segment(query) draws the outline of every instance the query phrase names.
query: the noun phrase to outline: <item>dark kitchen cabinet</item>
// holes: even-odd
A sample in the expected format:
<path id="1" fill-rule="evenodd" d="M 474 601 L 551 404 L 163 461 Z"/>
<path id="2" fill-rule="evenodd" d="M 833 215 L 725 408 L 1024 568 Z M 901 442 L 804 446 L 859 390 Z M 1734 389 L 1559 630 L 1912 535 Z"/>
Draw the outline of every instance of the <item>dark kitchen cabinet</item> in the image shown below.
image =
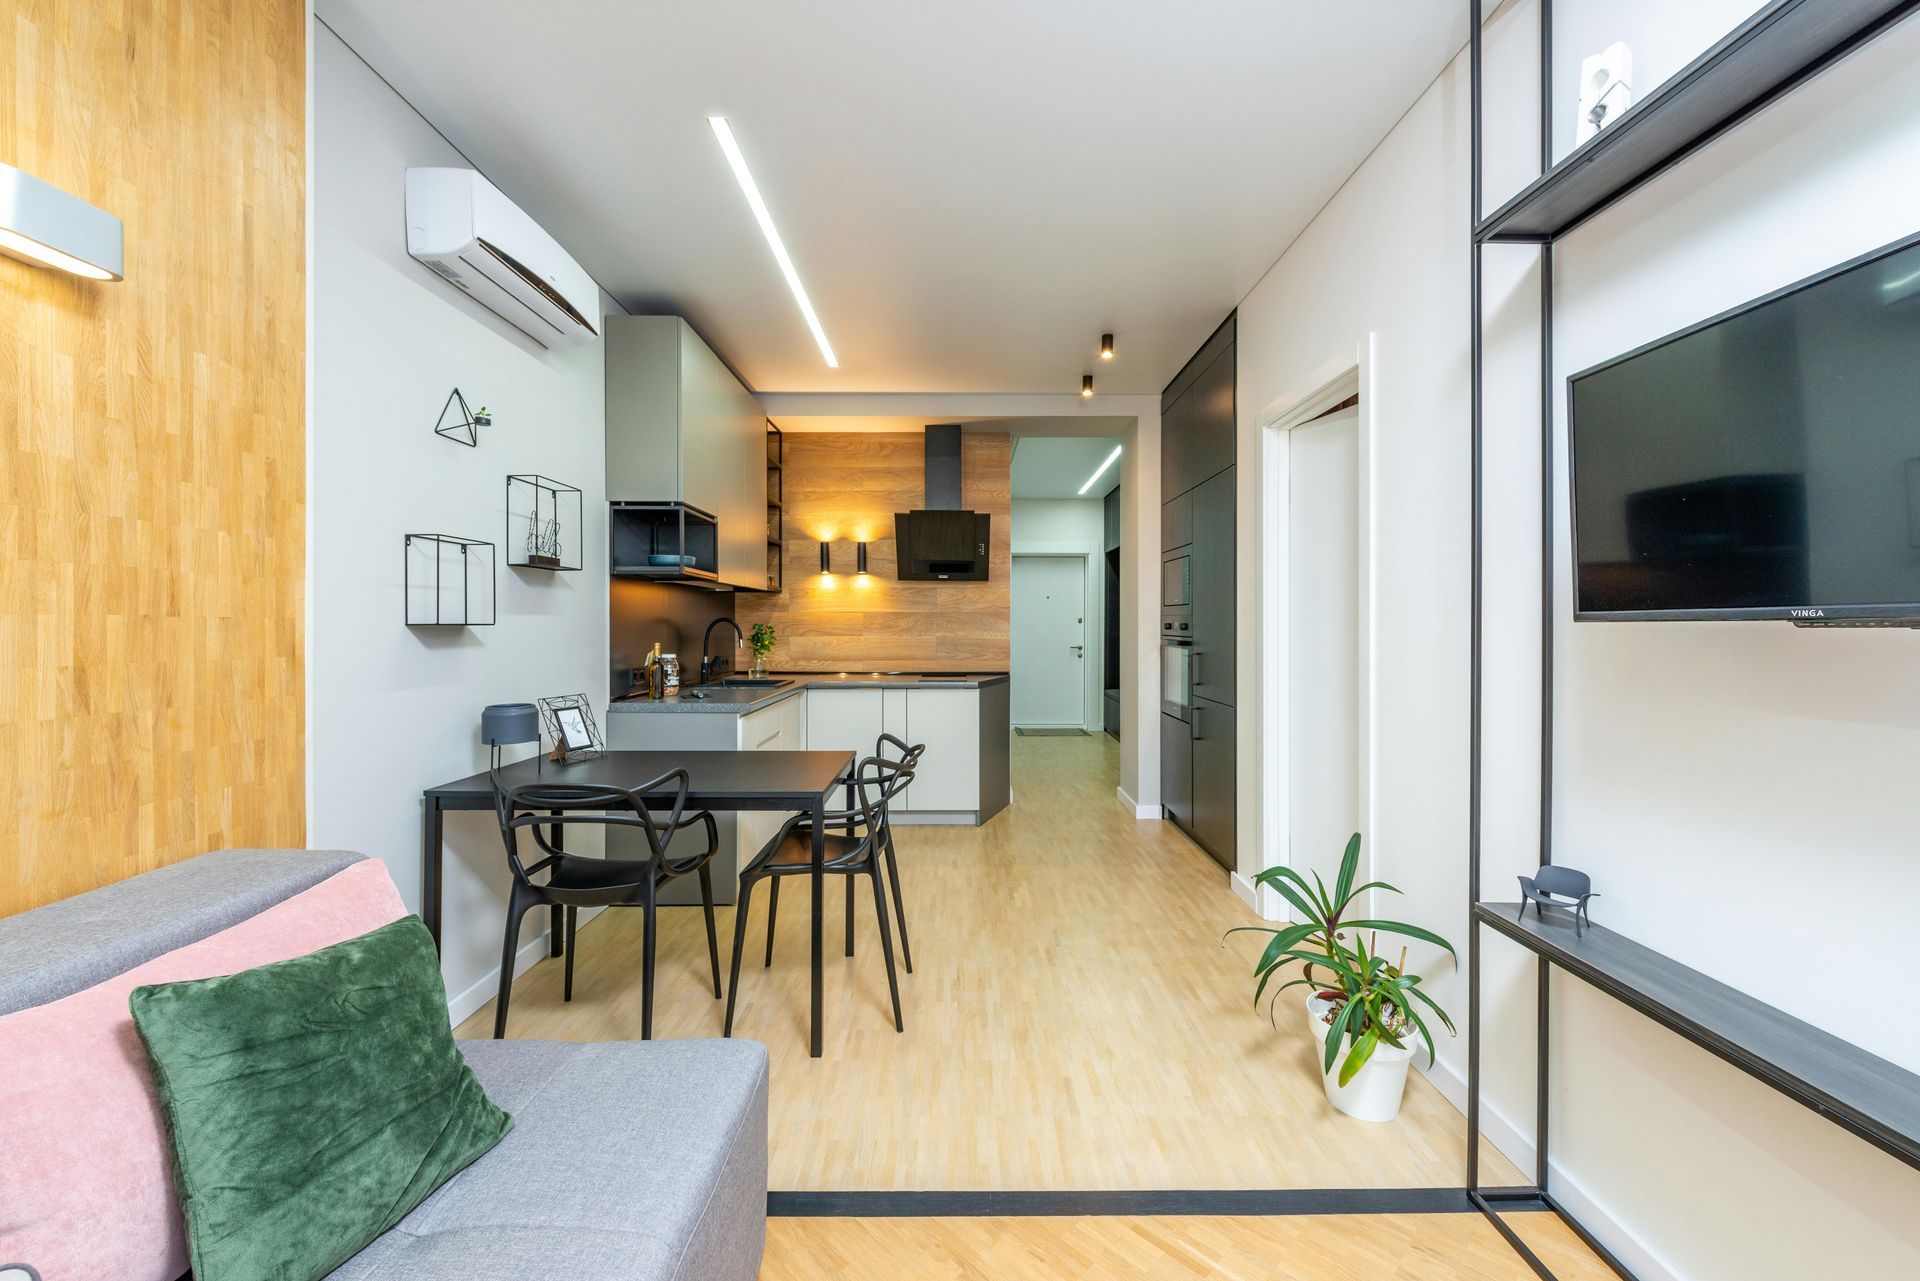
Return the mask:
<path id="1" fill-rule="evenodd" d="M 1116 551 L 1121 545 L 1121 489 L 1117 486 L 1107 493 L 1103 501 L 1103 520 L 1104 536 L 1103 551 Z"/>
<path id="2" fill-rule="evenodd" d="M 1195 695 L 1229 706 L 1235 705 L 1236 616 L 1235 483 L 1237 468 L 1229 467 L 1192 491 L 1192 544 L 1188 553 Z"/>
<path id="3" fill-rule="evenodd" d="M 1161 546 L 1163 553 L 1183 547 L 1192 542 L 1192 494 L 1183 494 L 1163 504 L 1161 522 Z"/>
<path id="4" fill-rule="evenodd" d="M 1186 825 L 1191 836 L 1223 867 L 1232 872 L 1236 864 L 1236 790 L 1235 709 L 1197 697 L 1190 711 L 1188 752 L 1191 764 L 1191 823 Z"/>
<path id="5" fill-rule="evenodd" d="M 1161 474 L 1163 502 L 1184 493 L 1235 462 L 1235 318 L 1229 317 L 1164 391 L 1161 409 Z"/>
<path id="6" fill-rule="evenodd" d="M 1162 712 L 1161 759 L 1161 803 L 1168 816 L 1190 833 L 1193 829 L 1193 747 L 1188 723 Z"/>

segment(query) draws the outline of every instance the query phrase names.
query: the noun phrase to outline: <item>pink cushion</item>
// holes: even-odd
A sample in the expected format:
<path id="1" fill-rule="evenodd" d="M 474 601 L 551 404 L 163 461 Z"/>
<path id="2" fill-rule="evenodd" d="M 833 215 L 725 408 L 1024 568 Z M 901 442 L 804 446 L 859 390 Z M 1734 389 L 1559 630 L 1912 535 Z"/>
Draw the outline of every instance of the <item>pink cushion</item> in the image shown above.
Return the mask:
<path id="1" fill-rule="evenodd" d="M 368 859 L 237 925 L 146 963 L 105 983 L 48 1004 L 0 1017 L 0 1260 L 34 1265 L 46 1281 L 175 1281 L 189 1269 L 183 1222 L 172 1180 L 171 1152 L 145 1054 L 129 1015 L 129 992 L 140 985 L 219 976 L 307 954 L 402 918 L 406 911 L 382 863 Z"/>

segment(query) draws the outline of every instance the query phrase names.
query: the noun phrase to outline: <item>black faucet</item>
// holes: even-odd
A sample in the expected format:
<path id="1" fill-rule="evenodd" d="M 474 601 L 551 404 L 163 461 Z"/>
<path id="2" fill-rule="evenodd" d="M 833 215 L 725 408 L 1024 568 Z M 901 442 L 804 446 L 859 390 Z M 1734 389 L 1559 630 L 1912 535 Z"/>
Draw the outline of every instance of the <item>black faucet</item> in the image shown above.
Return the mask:
<path id="1" fill-rule="evenodd" d="M 744 642 L 744 635 L 736 621 L 727 616 L 719 616 L 709 623 L 703 636 L 702 653 L 700 668 L 700 683 L 705 684 L 711 681 L 715 668 L 713 658 L 709 656 L 708 651 L 712 634 L 715 628 L 723 624 L 732 628 L 736 637 L 736 648 Z"/>

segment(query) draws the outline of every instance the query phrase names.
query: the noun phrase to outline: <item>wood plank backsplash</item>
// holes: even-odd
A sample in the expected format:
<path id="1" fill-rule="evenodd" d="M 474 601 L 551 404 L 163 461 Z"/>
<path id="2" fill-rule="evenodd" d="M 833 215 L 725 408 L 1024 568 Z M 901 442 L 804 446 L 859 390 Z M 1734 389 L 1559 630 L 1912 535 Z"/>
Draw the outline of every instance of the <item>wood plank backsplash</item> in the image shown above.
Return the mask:
<path id="1" fill-rule="evenodd" d="M 0 256 L 0 806 L 0 916 L 222 846 L 300 846 L 304 836 L 303 678 L 305 9 L 297 0 L 178 5 L 159 0 L 11 0 L 0 23 L 0 159 L 120 216 L 125 226 L 125 282 L 100 284 Z"/>
<path id="2" fill-rule="evenodd" d="M 765 620 L 777 627 L 778 645 L 770 661 L 778 671 L 1007 671 L 1010 664 L 1010 588 L 1011 438 L 1006 432 L 965 432 L 962 438 L 963 504 L 991 516 L 990 578 L 984 582 L 902 582 L 897 578 L 894 513 L 924 507 L 924 436 L 919 433 L 785 433 L 783 479 L 783 591 L 775 595 L 739 593 L 737 613 L 744 628 Z M 869 574 L 855 575 L 856 541 L 869 543 Z M 831 542 L 832 575 L 819 574 L 819 541 Z"/>

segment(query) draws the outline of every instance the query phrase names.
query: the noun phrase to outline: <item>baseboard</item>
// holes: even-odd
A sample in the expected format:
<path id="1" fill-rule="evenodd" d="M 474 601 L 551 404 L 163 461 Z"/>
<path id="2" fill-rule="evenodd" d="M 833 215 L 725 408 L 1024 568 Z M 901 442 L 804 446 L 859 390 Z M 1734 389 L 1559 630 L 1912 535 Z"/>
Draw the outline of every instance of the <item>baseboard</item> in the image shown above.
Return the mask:
<path id="1" fill-rule="evenodd" d="M 1257 888 L 1251 881 L 1236 870 L 1230 873 L 1230 884 L 1236 896 L 1258 915 L 1259 909 L 1257 898 Z"/>
<path id="2" fill-rule="evenodd" d="M 496 965 L 466 989 L 450 997 L 448 1003 L 450 1022 L 456 1026 L 482 1008 L 497 995 L 499 983 L 499 969 Z M 523 941 L 516 955 L 514 972 L 517 979 L 550 953 L 549 930 L 543 926 L 533 938 Z M 538 913 L 543 918 L 549 915 L 542 908 Z M 583 911 L 582 925 L 589 919 Z"/>
<path id="3" fill-rule="evenodd" d="M 978 811 L 917 811 L 897 810 L 892 812 L 889 821 L 896 826 L 940 825 L 979 826 Z"/>
<path id="4" fill-rule="evenodd" d="M 1679 1271 L 1638 1238 L 1607 1206 L 1592 1194 L 1557 1161 L 1550 1161 L 1550 1190 L 1561 1206 L 1628 1266 L 1639 1281 L 1684 1281 Z M 1504 1113 L 1483 1098 L 1481 1109 L 1481 1135 L 1531 1179 L 1535 1169 L 1535 1146 Z M 1418 1053 L 1412 1063 L 1445 1098 L 1465 1116 L 1467 1101 L 1466 1080 L 1445 1062 L 1429 1066 Z"/>
<path id="5" fill-rule="evenodd" d="M 1126 791 L 1123 786 L 1116 788 L 1116 793 L 1120 801 L 1132 814 L 1136 820 L 1158 820 L 1163 818 L 1162 808 L 1157 805 L 1140 805 Z"/>

